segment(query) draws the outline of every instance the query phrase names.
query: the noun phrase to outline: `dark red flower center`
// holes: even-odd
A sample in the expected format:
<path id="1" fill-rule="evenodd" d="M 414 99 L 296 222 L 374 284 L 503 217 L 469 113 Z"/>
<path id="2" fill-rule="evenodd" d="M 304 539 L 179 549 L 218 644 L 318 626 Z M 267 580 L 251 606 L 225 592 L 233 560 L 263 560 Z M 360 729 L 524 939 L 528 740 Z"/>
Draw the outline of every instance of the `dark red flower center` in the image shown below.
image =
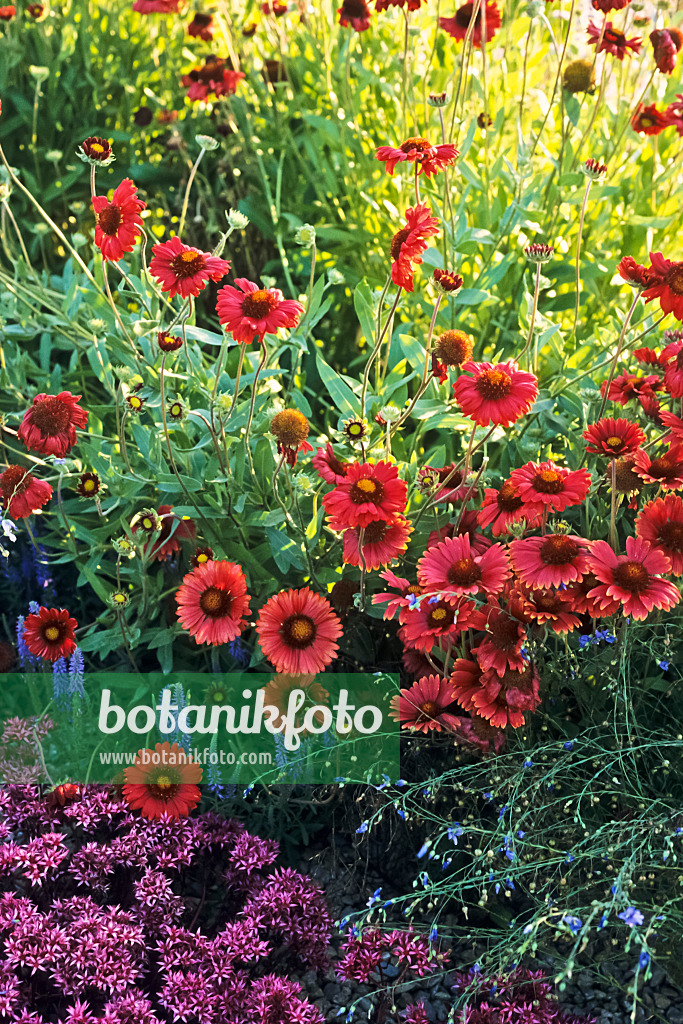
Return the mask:
<path id="1" fill-rule="evenodd" d="M 489 623 L 488 631 L 492 642 L 500 651 L 511 651 L 517 646 L 519 639 L 519 625 L 511 618 L 504 616 L 493 623 Z"/>
<path id="2" fill-rule="evenodd" d="M 507 669 L 505 673 L 500 680 L 503 691 L 514 688 L 515 689 L 530 691 L 530 686 L 533 678 L 531 668 L 527 665 L 524 669 L 520 670 Z"/>
<path id="3" fill-rule="evenodd" d="M 430 142 L 424 138 L 418 137 L 413 137 L 406 140 L 400 147 L 400 149 L 403 153 L 408 154 L 415 152 L 419 154 L 429 153 L 433 148 Z"/>
<path id="4" fill-rule="evenodd" d="M 192 250 L 184 250 L 172 259 L 170 265 L 172 270 L 178 279 L 182 279 L 189 278 L 202 272 L 206 267 L 206 259 L 202 253 Z"/>
<path id="5" fill-rule="evenodd" d="M 262 289 L 246 294 L 242 300 L 241 306 L 242 314 L 245 316 L 255 320 L 259 320 L 265 318 L 278 307 L 280 301 L 278 297 L 273 291 L 266 289 Z"/>
<path id="6" fill-rule="evenodd" d="M 455 622 L 455 612 L 449 605 L 441 601 L 430 607 L 427 618 L 428 628 L 438 630 L 446 630 Z"/>
<path id="7" fill-rule="evenodd" d="M 416 717 L 416 723 L 425 720 L 432 720 L 438 713 L 440 709 L 435 701 L 424 701 L 418 708 L 419 713 Z"/>
<path id="8" fill-rule="evenodd" d="M 522 507 L 523 503 L 522 499 L 517 492 L 515 486 L 511 482 L 507 481 L 499 489 L 496 499 L 498 506 L 503 512 L 512 513 L 516 512 Z"/>
<path id="9" fill-rule="evenodd" d="M 677 295 L 683 295 L 683 262 L 676 262 L 668 272 L 665 281 L 667 287 Z"/>
<path id="10" fill-rule="evenodd" d="M 667 548 L 677 553 L 683 553 L 683 522 L 667 522 L 661 526 L 659 530 L 658 541 Z"/>
<path id="11" fill-rule="evenodd" d="M 9 497 L 22 494 L 30 485 L 33 479 L 30 473 L 23 467 L 15 465 L 10 465 L 4 472 L 1 477 L 3 495 Z"/>
<path id="12" fill-rule="evenodd" d="M 390 252 L 391 259 L 395 261 L 399 258 L 403 244 L 407 240 L 411 233 L 411 228 L 407 226 L 398 231 L 394 236 L 391 243 Z"/>
<path id="13" fill-rule="evenodd" d="M 540 548 L 540 556 L 542 561 L 548 565 L 564 565 L 572 562 L 575 557 L 579 554 L 580 550 L 579 545 L 569 537 L 564 535 L 550 535 L 544 539 L 543 543 Z"/>
<path id="14" fill-rule="evenodd" d="M 280 635 L 282 639 L 289 647 L 297 649 L 303 649 L 311 645 L 314 641 L 317 634 L 317 628 L 314 622 L 309 616 L 302 614 L 296 614 L 287 618 L 282 624 L 280 628 Z"/>
<path id="15" fill-rule="evenodd" d="M 615 44 L 617 47 L 622 48 L 626 46 L 626 38 L 623 33 L 609 29 L 606 29 L 604 33 L 604 41 L 610 43 Z"/>
<path id="16" fill-rule="evenodd" d="M 60 434 L 69 426 L 71 417 L 69 406 L 57 397 L 49 396 L 34 405 L 31 411 L 31 420 L 38 428 L 43 436 L 52 436 Z"/>
<path id="17" fill-rule="evenodd" d="M 122 214 L 120 208 L 112 203 L 108 203 L 98 215 L 98 223 L 101 229 L 106 235 L 115 236 L 122 221 Z"/>
<path id="18" fill-rule="evenodd" d="M 534 475 L 532 481 L 532 485 L 536 491 L 545 494 L 560 494 L 565 488 L 564 479 L 561 473 L 551 469 L 544 469 Z"/>
<path id="19" fill-rule="evenodd" d="M 503 370 L 489 369 L 481 372 L 477 378 L 475 384 L 477 391 L 482 398 L 487 401 L 501 401 L 506 398 L 512 387 L 512 381 L 509 375 Z"/>
<path id="20" fill-rule="evenodd" d="M 382 542 L 385 538 L 390 525 L 383 521 L 376 521 L 365 527 L 364 539 L 364 543 L 369 544 L 374 544 Z"/>
<path id="21" fill-rule="evenodd" d="M 232 598 L 229 591 L 215 586 L 211 586 L 202 593 L 199 600 L 199 605 L 204 614 L 210 618 L 215 619 L 221 618 L 229 615 L 232 602 Z"/>
<path id="22" fill-rule="evenodd" d="M 554 594 L 550 591 L 534 591 L 533 598 L 534 605 L 538 611 L 547 612 L 553 612 L 558 611 L 562 601 Z"/>
<path id="23" fill-rule="evenodd" d="M 346 18 L 365 18 L 369 12 L 368 6 L 365 0 L 343 0 L 342 9 L 342 16 Z"/>
<path id="24" fill-rule="evenodd" d="M 455 19 L 458 26 L 464 29 L 469 28 L 471 22 L 474 9 L 474 4 L 469 2 L 459 7 L 455 15 Z M 479 26 L 481 21 L 481 7 L 474 20 L 475 26 Z M 482 0 L 482 4 L 485 2 Z"/>
<path id="25" fill-rule="evenodd" d="M 648 470 L 649 475 L 656 478 L 668 480 L 677 477 L 681 471 L 681 464 L 669 453 L 668 453 L 652 461 Z"/>
<path id="26" fill-rule="evenodd" d="M 447 579 L 452 586 L 469 586 L 481 580 L 482 574 L 480 568 L 472 557 L 469 557 L 460 559 L 452 563 L 447 572 Z"/>
<path id="27" fill-rule="evenodd" d="M 614 581 L 621 587 L 634 593 L 639 593 L 647 589 L 650 579 L 650 575 L 646 568 L 640 562 L 632 561 L 625 561 L 616 567 L 613 571 Z"/>
<path id="28" fill-rule="evenodd" d="M 350 488 L 349 497 L 354 504 L 364 504 L 369 502 L 377 504 L 382 500 L 384 493 L 384 488 L 381 482 L 371 478 L 364 477 L 355 482 Z"/>
<path id="29" fill-rule="evenodd" d="M 224 59 L 207 62 L 202 68 L 196 70 L 196 75 L 198 80 L 206 84 L 222 78 L 227 63 Z"/>

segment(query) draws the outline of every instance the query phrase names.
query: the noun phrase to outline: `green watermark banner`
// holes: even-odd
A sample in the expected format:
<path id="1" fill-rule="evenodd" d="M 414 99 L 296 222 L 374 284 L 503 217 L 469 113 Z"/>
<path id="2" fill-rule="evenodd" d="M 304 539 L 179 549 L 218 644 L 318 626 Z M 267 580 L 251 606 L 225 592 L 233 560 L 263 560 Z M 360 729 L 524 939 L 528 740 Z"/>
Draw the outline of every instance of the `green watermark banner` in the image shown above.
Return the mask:
<path id="1" fill-rule="evenodd" d="M 385 674 L 333 674 L 297 676 L 277 674 L 147 673 L 89 673 L 84 684 L 72 688 L 58 673 L 16 672 L 0 676 L 0 782 L 13 782 L 34 776 L 36 781 L 51 783 L 123 783 L 146 769 L 165 778 L 164 772 L 206 784 L 247 786 L 260 781 L 269 785 L 328 783 L 344 779 L 378 782 L 400 778 L 399 725 L 390 715 L 392 698 L 399 693 L 398 677 Z"/>

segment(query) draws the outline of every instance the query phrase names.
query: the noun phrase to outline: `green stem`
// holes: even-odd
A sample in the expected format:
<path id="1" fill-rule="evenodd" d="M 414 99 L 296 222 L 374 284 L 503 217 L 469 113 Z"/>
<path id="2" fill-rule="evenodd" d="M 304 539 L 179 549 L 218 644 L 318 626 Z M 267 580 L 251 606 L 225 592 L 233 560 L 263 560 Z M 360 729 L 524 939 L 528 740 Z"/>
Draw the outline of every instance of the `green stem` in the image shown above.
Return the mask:
<path id="1" fill-rule="evenodd" d="M 187 211 L 191 189 L 197 170 L 206 150 L 202 147 L 198 156 L 191 169 L 186 188 L 184 198 L 179 225 L 178 230 L 178 237 L 182 237 Z"/>

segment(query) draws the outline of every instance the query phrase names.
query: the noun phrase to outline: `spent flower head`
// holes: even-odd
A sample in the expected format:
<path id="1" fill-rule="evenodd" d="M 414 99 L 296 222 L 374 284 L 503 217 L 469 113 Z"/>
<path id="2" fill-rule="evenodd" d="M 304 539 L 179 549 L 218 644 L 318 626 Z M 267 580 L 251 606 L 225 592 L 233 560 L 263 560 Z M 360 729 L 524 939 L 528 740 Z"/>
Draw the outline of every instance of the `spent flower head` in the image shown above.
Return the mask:
<path id="1" fill-rule="evenodd" d="M 209 151 L 213 151 L 217 149 L 219 145 L 219 142 L 211 136 L 203 134 L 195 134 L 195 140 L 202 149 Z"/>
<path id="2" fill-rule="evenodd" d="M 309 248 L 314 246 L 316 241 L 316 231 L 315 227 L 309 224 L 305 224 L 298 228 L 294 239 L 297 244 Z"/>
<path id="3" fill-rule="evenodd" d="M 249 218 L 237 209 L 232 208 L 226 212 L 226 218 L 230 227 L 234 230 L 245 230 L 249 223 Z"/>
<path id="4" fill-rule="evenodd" d="M 448 93 L 446 91 L 439 93 L 433 93 L 429 95 L 428 100 L 429 105 L 436 108 L 443 108 L 448 104 L 449 100 Z"/>

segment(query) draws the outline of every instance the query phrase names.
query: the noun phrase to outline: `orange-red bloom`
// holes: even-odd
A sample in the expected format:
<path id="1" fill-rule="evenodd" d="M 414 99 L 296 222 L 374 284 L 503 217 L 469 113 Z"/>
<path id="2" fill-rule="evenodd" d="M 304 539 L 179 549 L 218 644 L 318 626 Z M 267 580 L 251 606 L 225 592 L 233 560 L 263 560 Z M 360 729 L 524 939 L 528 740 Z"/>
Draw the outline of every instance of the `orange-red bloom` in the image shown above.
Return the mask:
<path id="1" fill-rule="evenodd" d="M 351 27 L 358 32 L 367 30 L 370 26 L 371 16 L 371 12 L 366 0 L 343 0 L 342 6 L 337 11 L 339 18 L 339 24 L 343 27 Z"/>
<path id="2" fill-rule="evenodd" d="M 638 425 L 625 419 L 604 418 L 590 426 L 584 431 L 583 436 L 588 442 L 586 449 L 587 453 L 603 455 L 615 459 L 634 452 L 645 442 L 645 435 Z"/>
<path id="3" fill-rule="evenodd" d="M 122 794 L 132 809 L 139 809 L 145 819 L 154 819 L 186 817 L 201 801 L 201 793 L 197 785 L 202 779 L 202 768 L 190 758 L 184 750 L 176 744 L 156 743 L 154 750 L 144 749 L 139 751 L 133 765 L 124 769 L 125 783 Z"/>
<path id="4" fill-rule="evenodd" d="M 400 722 L 402 728 L 425 733 L 433 730 L 439 732 L 443 729 L 454 731 L 459 727 L 459 719 L 447 710 L 455 703 L 454 692 L 449 682 L 440 676 L 432 674 L 419 679 L 408 689 L 402 689 L 399 695 L 392 697 L 390 717 Z"/>
<path id="5" fill-rule="evenodd" d="M 652 547 L 662 552 L 671 562 L 673 576 L 683 576 L 683 499 L 677 495 L 670 494 L 648 503 L 641 511 L 636 520 L 636 533 L 638 537 L 650 543 Z"/>
<path id="6" fill-rule="evenodd" d="M 500 593 L 510 575 L 505 548 L 500 544 L 491 545 L 482 553 L 477 553 L 471 549 L 470 537 L 466 534 L 445 539 L 428 549 L 418 562 L 418 581 L 425 592 L 438 591 L 447 595 L 474 594 L 481 590 L 488 595 Z"/>
<path id="7" fill-rule="evenodd" d="M 486 42 L 490 42 L 496 34 L 502 23 L 500 12 L 495 2 L 491 0 L 481 0 L 481 4 L 474 20 L 474 26 L 471 38 L 474 48 L 481 48 L 485 31 Z M 472 22 L 476 4 L 469 1 L 460 6 L 453 17 L 439 17 L 439 26 L 456 40 L 464 40 Z"/>
<path id="8" fill-rule="evenodd" d="M 655 298 L 659 299 L 661 309 L 665 313 L 672 313 L 677 320 L 683 321 L 683 261 L 672 261 L 665 258 L 661 252 L 650 253 L 650 266 L 648 270 L 650 280 L 647 287 L 642 296 L 646 303 Z"/>
<path id="9" fill-rule="evenodd" d="M 669 581 L 661 579 L 661 575 L 670 574 L 672 567 L 670 559 L 661 551 L 651 547 L 649 543 L 639 537 L 627 537 L 626 542 L 626 555 L 617 555 L 606 541 L 595 541 L 591 543 L 590 568 L 600 583 L 587 595 L 596 599 L 605 614 L 612 614 L 616 602 L 625 616 L 630 616 L 639 622 L 645 619 L 654 608 L 669 610 L 680 601 L 681 595 L 676 586 Z"/>
<path id="10" fill-rule="evenodd" d="M 664 453 L 651 460 L 649 454 L 641 448 L 634 453 L 634 472 L 646 482 L 658 484 L 665 490 L 677 490 L 683 488 L 683 444 L 671 444 Z"/>
<path id="11" fill-rule="evenodd" d="M 658 135 L 666 128 L 670 126 L 671 122 L 666 112 L 661 112 L 657 108 L 655 103 L 645 106 L 641 104 L 631 120 L 631 125 L 634 130 L 640 134 L 653 135 Z"/>
<path id="12" fill-rule="evenodd" d="M 304 310 L 303 305 L 295 300 L 285 299 L 283 293 L 277 288 L 260 288 L 259 285 L 244 278 L 234 280 L 237 287 L 226 285 L 219 290 L 216 307 L 219 321 L 237 342 L 246 343 L 263 338 L 265 334 L 276 334 L 280 328 L 295 329 Z"/>
<path id="13" fill-rule="evenodd" d="M 174 236 L 166 242 L 156 244 L 153 248 L 153 256 L 149 268 L 150 274 L 160 282 L 162 291 L 168 292 L 170 299 L 179 294 L 183 299 L 200 294 L 209 280 L 218 281 L 230 271 L 230 262 L 183 244 L 178 237 Z"/>
<path id="14" fill-rule="evenodd" d="M 562 512 L 568 507 L 582 503 L 585 499 L 591 484 L 591 473 L 587 470 L 571 471 L 557 465 L 550 460 L 539 464 L 531 462 L 513 471 L 510 478 L 525 502 L 544 506 L 556 512 Z"/>
<path id="15" fill-rule="evenodd" d="M 82 429 L 87 425 L 88 412 L 78 405 L 81 397 L 66 391 L 54 396 L 42 393 L 34 397 L 32 405 L 25 413 L 18 431 L 18 436 L 24 443 L 28 449 L 63 458 L 77 442 L 76 429 Z"/>
<path id="16" fill-rule="evenodd" d="M 604 32 L 590 20 L 588 27 L 589 45 L 597 46 L 602 33 L 602 41 L 597 52 L 608 52 L 622 61 L 631 52 L 638 54 L 642 46 L 642 39 L 638 37 L 627 38 L 625 34 L 615 29 L 611 21 L 607 22 Z"/>
<path id="17" fill-rule="evenodd" d="M 424 173 L 429 177 L 434 175 L 440 170 L 454 163 L 458 155 L 458 151 L 453 144 L 432 145 L 427 139 L 419 137 L 410 137 L 399 147 L 385 146 L 379 147 L 376 152 L 376 158 L 385 163 L 385 169 L 391 176 L 397 163 L 406 161 L 413 163 L 417 174 Z"/>
<path id="18" fill-rule="evenodd" d="M 75 630 L 78 625 L 77 620 L 71 618 L 68 611 L 64 609 L 49 609 L 41 606 L 38 613 L 28 615 L 25 620 L 23 638 L 28 650 L 36 656 L 54 662 L 61 658 L 69 657 L 76 649 Z"/>
<path id="19" fill-rule="evenodd" d="M 334 489 L 324 496 L 323 501 L 332 529 L 341 530 L 351 527 L 366 527 L 379 520 L 391 522 L 396 515 L 404 513 L 407 499 L 407 484 L 398 478 L 398 467 L 392 463 L 381 461 L 377 463 L 350 463 L 343 479 L 337 483 Z"/>
<path id="20" fill-rule="evenodd" d="M 256 628 L 263 654 L 275 667 L 278 672 L 307 674 L 321 671 L 334 660 L 338 649 L 336 641 L 343 632 L 341 622 L 326 599 L 307 588 L 284 591 L 270 598 L 260 610 Z"/>
<path id="21" fill-rule="evenodd" d="M 221 59 L 211 56 L 202 67 L 195 67 L 188 73 L 182 76 L 181 82 L 183 86 L 188 87 L 188 98 L 192 101 L 199 101 L 206 100 L 212 93 L 216 97 L 233 95 L 236 91 L 238 84 L 246 75 L 242 72 L 233 70 L 226 59 Z"/>
<path id="22" fill-rule="evenodd" d="M 176 595 L 177 613 L 181 626 L 190 632 L 198 643 L 205 643 L 217 646 L 233 640 L 239 635 L 244 627 L 243 616 L 249 612 L 246 579 L 240 565 L 223 560 L 211 560 L 200 565 L 186 575 Z"/>
<path id="23" fill-rule="evenodd" d="M 532 374 L 519 369 L 516 362 L 510 360 L 500 364 L 468 362 L 463 365 L 461 374 L 455 382 L 453 387 L 456 400 L 462 413 L 481 426 L 495 425 L 509 426 L 530 410 L 538 395 L 537 378 Z"/>
<path id="24" fill-rule="evenodd" d="M 104 196 L 93 196 L 92 203 L 97 219 L 95 230 L 95 243 L 100 249 L 104 260 L 118 262 L 125 253 L 132 252 L 141 233 L 142 223 L 140 212 L 147 205 L 137 197 L 137 189 L 132 180 L 125 178 L 114 191 L 111 202 Z"/>
<path id="25" fill-rule="evenodd" d="M 406 551 L 413 527 L 405 516 L 398 514 L 390 521 L 378 520 L 365 527 L 361 558 L 359 547 L 360 527 L 345 530 L 343 534 L 343 562 L 355 566 L 364 566 L 365 570 L 372 571 L 387 565 Z"/>
<path id="26" fill-rule="evenodd" d="M 391 242 L 390 253 L 393 262 L 391 272 L 392 282 L 408 291 L 413 291 L 414 284 L 413 277 L 415 268 L 422 263 L 422 255 L 428 247 L 427 239 L 438 234 L 438 218 L 432 216 L 430 207 L 425 203 L 420 203 L 406 210 L 406 225 L 395 234 Z"/>
<path id="27" fill-rule="evenodd" d="M 541 504 L 531 504 L 523 501 L 516 486 L 510 479 L 503 483 L 499 489 L 489 488 L 484 489 L 484 498 L 478 516 L 478 521 L 482 529 L 491 526 L 494 538 L 509 532 L 510 525 L 525 521 L 528 528 L 533 528 L 539 525 L 542 508 Z"/>
<path id="28" fill-rule="evenodd" d="M 2 506 L 12 518 L 17 519 L 26 518 L 49 501 L 53 492 L 52 486 L 45 481 L 38 480 L 24 467 L 17 465 L 9 465 L 5 471 L 0 475 L 0 491 L 2 498 Z"/>

